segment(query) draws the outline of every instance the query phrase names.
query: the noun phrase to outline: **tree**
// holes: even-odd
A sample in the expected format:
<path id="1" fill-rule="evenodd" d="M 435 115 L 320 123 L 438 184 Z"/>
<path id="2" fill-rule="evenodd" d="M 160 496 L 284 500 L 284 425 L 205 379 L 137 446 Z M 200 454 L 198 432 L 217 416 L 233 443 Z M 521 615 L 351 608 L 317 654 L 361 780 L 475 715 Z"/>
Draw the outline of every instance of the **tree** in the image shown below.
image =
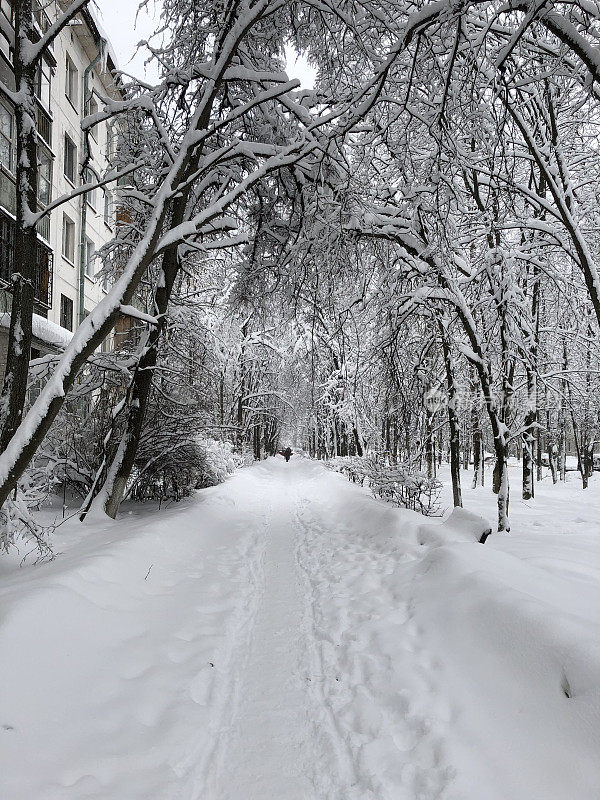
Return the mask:
<path id="1" fill-rule="evenodd" d="M 164 152 L 165 165 L 153 196 L 140 198 L 148 207 L 146 224 L 111 290 L 93 311 L 82 321 L 53 374 L 0 457 L 0 503 L 4 502 L 34 454 L 62 405 L 65 396 L 87 358 L 107 335 L 123 312 L 128 313 L 135 290 L 155 259 L 170 253 L 182 242 L 229 233 L 233 221 L 226 214 L 246 192 L 270 173 L 306 160 L 319 147 L 316 137 L 307 133 L 290 143 L 275 145 L 235 135 L 230 143 L 219 147 L 219 137 L 227 122 L 243 124 L 244 117 L 261 104 L 284 97 L 286 112 L 297 110 L 296 118 L 306 119 L 306 113 L 291 95 L 298 83 L 288 81 L 282 73 L 256 73 L 250 67 L 236 65 L 237 60 L 245 61 L 242 49 L 252 29 L 268 22 L 286 4 L 263 1 L 250 6 L 242 4 L 223 18 L 215 17 L 219 35 L 215 42 L 214 62 L 195 71 L 191 62 L 189 74 L 168 75 L 156 91 L 150 90 L 124 101 L 107 101 L 102 117 L 107 118 L 135 108 L 147 108 L 152 118 L 158 115 L 156 100 L 168 93 L 184 99 L 189 90 L 190 109 L 174 148 L 162 127 L 157 126 Z M 227 98 L 230 82 L 250 81 L 253 87 L 250 98 L 239 105 L 222 104 L 224 120 L 209 121 L 214 101 L 221 93 Z M 192 204 L 182 201 L 190 186 L 201 192 L 203 184 L 210 174 L 217 181 L 214 193 Z M 246 156 L 244 171 L 227 175 L 226 165 L 231 156 Z M 220 165 L 228 177 L 225 181 L 218 179 Z M 206 143 L 214 143 L 209 150 Z"/>

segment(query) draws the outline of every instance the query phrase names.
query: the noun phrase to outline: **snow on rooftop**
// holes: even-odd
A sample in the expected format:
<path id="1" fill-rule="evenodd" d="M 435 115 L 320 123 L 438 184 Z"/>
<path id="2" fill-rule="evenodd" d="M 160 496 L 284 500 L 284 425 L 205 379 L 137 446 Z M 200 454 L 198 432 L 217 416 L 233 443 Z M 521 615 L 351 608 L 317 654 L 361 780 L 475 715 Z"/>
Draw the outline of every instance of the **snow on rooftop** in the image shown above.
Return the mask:
<path id="1" fill-rule="evenodd" d="M 97 28 L 99 34 L 105 41 L 105 46 L 107 54 L 111 59 L 116 68 L 119 69 L 119 62 L 109 36 L 105 29 L 100 21 L 99 15 L 90 3 L 86 9 Z"/>

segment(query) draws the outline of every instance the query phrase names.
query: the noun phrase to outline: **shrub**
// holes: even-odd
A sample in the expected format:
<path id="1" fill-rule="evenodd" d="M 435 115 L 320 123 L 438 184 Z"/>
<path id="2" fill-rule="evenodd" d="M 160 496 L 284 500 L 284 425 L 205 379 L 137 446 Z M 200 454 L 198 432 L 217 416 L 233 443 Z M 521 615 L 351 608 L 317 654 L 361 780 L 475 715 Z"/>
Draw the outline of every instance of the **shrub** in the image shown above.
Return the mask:
<path id="1" fill-rule="evenodd" d="M 240 457 L 234 454 L 230 443 L 207 438 L 195 437 L 177 442 L 170 447 L 153 449 L 147 446 L 140 448 L 139 455 L 136 461 L 132 484 L 128 496 L 135 500 L 179 500 L 192 494 L 195 489 L 203 488 L 221 483 L 242 464 Z"/>
<path id="2" fill-rule="evenodd" d="M 408 509 L 414 510 L 426 515 L 436 515 L 439 510 L 439 496 L 442 485 L 437 479 L 430 478 L 420 471 L 416 471 L 406 464 L 389 465 L 379 461 L 373 456 L 350 456 L 333 458 L 324 463 L 328 468 L 344 474 L 352 481 L 369 487 L 374 495 Z"/>

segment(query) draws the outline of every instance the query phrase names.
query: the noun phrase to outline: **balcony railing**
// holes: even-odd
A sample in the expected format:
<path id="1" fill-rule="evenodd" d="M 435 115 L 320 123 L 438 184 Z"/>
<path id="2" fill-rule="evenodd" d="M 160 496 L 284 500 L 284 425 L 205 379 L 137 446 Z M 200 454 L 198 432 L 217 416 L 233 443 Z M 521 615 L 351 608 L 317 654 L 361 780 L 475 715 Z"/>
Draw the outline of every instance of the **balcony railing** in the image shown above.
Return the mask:
<path id="1" fill-rule="evenodd" d="M 47 309 L 51 307 L 52 301 L 53 253 L 51 249 L 38 239 L 36 257 L 36 268 L 34 282 L 34 296 L 36 303 Z M 9 288 L 11 284 L 11 276 L 14 270 L 14 246 L 16 225 L 14 220 L 0 210 L 0 282 Z"/>
<path id="2" fill-rule="evenodd" d="M 38 104 L 37 107 L 37 132 L 41 139 L 51 148 L 52 146 L 52 119 L 48 113 Z"/>
<path id="3" fill-rule="evenodd" d="M 50 238 L 50 215 L 48 214 L 40 219 L 37 224 L 36 229 L 40 237 L 48 242 Z"/>

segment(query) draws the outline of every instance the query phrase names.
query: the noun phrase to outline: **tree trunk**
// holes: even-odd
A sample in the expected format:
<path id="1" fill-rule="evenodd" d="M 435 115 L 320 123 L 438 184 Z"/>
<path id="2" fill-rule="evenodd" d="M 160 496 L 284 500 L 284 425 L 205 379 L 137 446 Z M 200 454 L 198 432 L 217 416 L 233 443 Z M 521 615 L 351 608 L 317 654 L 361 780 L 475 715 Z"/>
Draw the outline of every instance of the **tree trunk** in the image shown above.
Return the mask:
<path id="1" fill-rule="evenodd" d="M 471 424 L 472 436 L 473 458 L 473 475 L 472 488 L 477 488 L 478 483 L 483 484 L 483 478 L 485 465 L 483 459 L 483 443 L 478 410 L 477 405 L 474 398 L 471 408 Z M 472 390 L 474 394 L 477 388 L 472 384 Z"/>
<path id="2" fill-rule="evenodd" d="M 237 434 L 237 443 L 239 451 L 242 452 L 244 441 L 244 423 L 245 419 L 244 408 L 244 402 L 247 390 L 246 357 L 246 338 L 248 334 L 248 320 L 245 320 L 241 328 L 241 335 L 242 339 L 241 343 L 239 364 L 240 374 L 240 384 L 239 393 L 236 406 L 237 410 L 236 414 Z"/>
<path id="3" fill-rule="evenodd" d="M 497 460 L 494 472 L 494 477 L 497 482 L 498 530 L 505 532 L 510 532 L 509 515 L 509 495 L 508 466 L 506 458 L 501 461 Z"/>
<path id="4" fill-rule="evenodd" d="M 219 415 L 220 425 L 223 426 L 224 424 L 224 416 L 225 412 L 224 399 L 224 391 L 225 379 L 224 374 L 221 374 L 219 384 Z"/>
<path id="5" fill-rule="evenodd" d="M 522 475 L 523 479 L 522 492 L 523 499 L 530 499 L 534 497 L 534 465 L 535 427 L 537 412 L 535 405 L 536 391 L 536 377 L 532 369 L 527 368 L 527 381 L 528 403 L 524 421 L 522 460 Z"/>
<path id="6" fill-rule="evenodd" d="M 427 475 L 430 478 L 434 477 L 434 458 L 432 432 L 432 413 L 426 405 L 425 412 L 425 456 Z"/>
<path id="7" fill-rule="evenodd" d="M 353 435 L 356 448 L 356 452 L 359 457 L 363 457 L 363 447 L 356 427 L 353 427 Z"/>
<path id="8" fill-rule="evenodd" d="M 152 327 L 148 333 L 128 391 L 125 406 L 127 413 L 125 429 L 120 441 L 116 447 L 109 442 L 105 451 L 109 454 L 103 476 L 98 477 L 82 509 L 79 519 L 83 520 L 92 503 L 94 496 L 98 495 L 98 503 L 109 517 L 115 519 L 121 503 L 134 465 L 157 362 L 159 342 L 166 323 L 166 314 L 180 265 L 177 247 L 172 247 L 165 252 L 162 259 L 161 276 L 155 291 L 154 302 L 154 315 L 160 323 Z M 182 197 L 175 201 L 173 211 L 173 219 L 177 225 L 184 218 L 186 198 Z M 114 426 L 112 430 L 116 433 L 118 427 Z M 108 461 L 112 451 L 112 461 Z"/>
<path id="9" fill-rule="evenodd" d="M 16 91 L 19 100 L 15 106 L 16 132 L 16 219 L 11 281 L 12 302 L 6 361 L 6 368 L 0 401 L 0 453 L 6 449 L 21 422 L 26 399 L 32 334 L 32 324 L 37 263 L 37 239 L 36 228 L 27 220 L 37 211 L 37 144 L 35 86 L 36 64 L 25 64 L 21 44 L 26 46 L 34 41 L 32 10 L 32 0 L 19 0 L 15 5 L 15 42 L 14 59 Z"/>
<path id="10" fill-rule="evenodd" d="M 462 502 L 460 476 L 460 447 L 459 420 L 456 408 L 456 398 L 457 394 L 451 352 L 446 329 L 443 322 L 440 325 L 448 395 L 448 402 L 447 406 L 448 412 L 450 455 L 450 467 L 453 495 L 453 507 L 462 507 Z"/>
<path id="11" fill-rule="evenodd" d="M 566 448 L 567 426 L 567 385 L 566 380 L 564 376 L 563 378 L 561 382 L 562 387 L 561 396 L 559 418 L 559 468 L 560 480 L 564 482 L 566 479 Z M 562 365 L 563 373 L 565 377 L 567 369 L 567 357 L 566 344 L 563 342 L 563 363 Z"/>
<path id="12" fill-rule="evenodd" d="M 259 423 L 256 423 L 253 430 L 253 439 L 254 459 L 258 461 L 262 460 L 261 459 L 261 427 Z"/>
<path id="13" fill-rule="evenodd" d="M 576 450 L 578 469 L 582 479 L 582 488 L 585 489 L 588 487 L 588 477 L 584 465 L 583 455 L 579 440 L 579 433 L 573 410 L 571 405 L 571 415 L 574 441 Z"/>
<path id="14" fill-rule="evenodd" d="M 558 483 L 557 458 L 556 431 L 552 424 L 552 418 L 550 409 L 546 408 L 546 422 L 548 434 L 547 441 L 547 447 L 548 461 L 551 473 L 553 484 Z"/>
<path id="15" fill-rule="evenodd" d="M 390 453 L 391 447 L 391 431 L 390 418 L 387 414 L 385 421 L 385 448 L 387 455 L 388 463 L 391 462 L 391 457 L 390 459 L 391 451 Z"/>

